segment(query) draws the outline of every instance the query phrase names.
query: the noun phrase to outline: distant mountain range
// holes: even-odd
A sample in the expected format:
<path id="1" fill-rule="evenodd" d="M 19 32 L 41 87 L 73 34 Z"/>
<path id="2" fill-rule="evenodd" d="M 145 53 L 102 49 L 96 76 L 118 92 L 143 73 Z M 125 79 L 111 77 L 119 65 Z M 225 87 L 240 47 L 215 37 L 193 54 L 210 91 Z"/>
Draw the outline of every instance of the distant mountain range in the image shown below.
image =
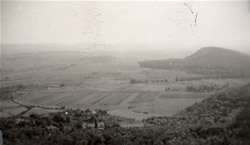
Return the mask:
<path id="1" fill-rule="evenodd" d="M 145 61 L 139 62 L 140 66 L 142 67 L 158 69 L 167 69 L 184 70 L 193 73 L 209 75 L 213 75 L 225 77 L 241 77 L 250 76 L 250 56 L 236 51 L 217 47 L 206 47 L 199 49 L 199 50 L 183 59 L 173 59 L 157 60 Z"/>

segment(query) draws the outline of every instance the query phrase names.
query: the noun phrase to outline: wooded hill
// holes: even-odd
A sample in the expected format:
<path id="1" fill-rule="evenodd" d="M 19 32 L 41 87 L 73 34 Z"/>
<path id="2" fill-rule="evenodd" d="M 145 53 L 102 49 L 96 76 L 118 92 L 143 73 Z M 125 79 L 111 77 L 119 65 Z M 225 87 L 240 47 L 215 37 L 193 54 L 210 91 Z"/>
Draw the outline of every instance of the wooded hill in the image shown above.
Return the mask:
<path id="1" fill-rule="evenodd" d="M 217 47 L 204 47 L 189 56 L 188 56 L 183 59 L 175 59 L 157 60 L 145 61 L 139 62 L 140 66 L 143 67 L 157 69 L 164 69 L 185 70 L 185 71 L 198 74 L 209 75 L 220 77 L 248 77 L 250 74 L 250 56 L 236 51 Z"/>

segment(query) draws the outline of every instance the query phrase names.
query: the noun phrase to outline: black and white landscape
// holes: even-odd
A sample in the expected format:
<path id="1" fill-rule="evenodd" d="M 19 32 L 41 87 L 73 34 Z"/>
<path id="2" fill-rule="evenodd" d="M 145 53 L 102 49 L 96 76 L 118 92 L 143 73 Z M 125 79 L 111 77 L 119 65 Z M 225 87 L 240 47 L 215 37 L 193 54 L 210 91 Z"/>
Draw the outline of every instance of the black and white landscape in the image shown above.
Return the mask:
<path id="1" fill-rule="evenodd" d="M 1 17 L 0 84 L 0 125 L 4 145 L 46 145 L 50 144 L 69 145 L 203 145 L 245 145 L 250 144 L 250 38 L 250 14 L 248 1 L 166 1 L 146 2 L 64 1 L 1 1 Z"/>

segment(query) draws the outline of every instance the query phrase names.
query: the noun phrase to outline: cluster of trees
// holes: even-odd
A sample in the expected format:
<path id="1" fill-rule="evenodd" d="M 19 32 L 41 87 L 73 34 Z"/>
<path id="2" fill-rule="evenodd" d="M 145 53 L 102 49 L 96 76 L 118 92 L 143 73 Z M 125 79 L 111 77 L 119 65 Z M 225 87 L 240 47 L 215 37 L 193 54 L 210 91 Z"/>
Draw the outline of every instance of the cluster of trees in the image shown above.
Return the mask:
<path id="1" fill-rule="evenodd" d="M 147 79 L 146 81 L 141 80 L 131 79 L 130 82 L 130 84 L 134 84 L 143 83 L 148 83 Z"/>
<path id="2" fill-rule="evenodd" d="M 166 79 L 162 79 L 160 80 L 152 80 L 149 82 L 154 83 L 165 83 L 169 81 Z"/>
<path id="3" fill-rule="evenodd" d="M 209 92 L 221 89 L 216 85 L 207 85 L 201 84 L 203 85 L 199 85 L 198 87 L 189 86 L 189 84 L 186 88 L 187 91 L 190 92 Z"/>
<path id="4" fill-rule="evenodd" d="M 195 76 L 193 77 L 181 77 L 177 80 L 180 81 L 192 81 L 197 80 L 208 79 L 212 77 L 204 76 Z"/>
<path id="5" fill-rule="evenodd" d="M 154 83 L 165 83 L 169 81 L 167 79 L 153 80 L 141 80 L 131 79 L 130 82 L 130 84 L 145 83 L 143 84 Z"/>
<path id="6" fill-rule="evenodd" d="M 225 84 L 224 85 L 220 87 L 215 84 L 213 85 L 206 85 L 202 84 L 197 87 L 192 86 L 188 85 L 186 88 L 186 91 L 191 92 L 209 92 L 213 91 L 220 90 L 227 88 L 229 88 L 229 84 L 227 83 Z"/>

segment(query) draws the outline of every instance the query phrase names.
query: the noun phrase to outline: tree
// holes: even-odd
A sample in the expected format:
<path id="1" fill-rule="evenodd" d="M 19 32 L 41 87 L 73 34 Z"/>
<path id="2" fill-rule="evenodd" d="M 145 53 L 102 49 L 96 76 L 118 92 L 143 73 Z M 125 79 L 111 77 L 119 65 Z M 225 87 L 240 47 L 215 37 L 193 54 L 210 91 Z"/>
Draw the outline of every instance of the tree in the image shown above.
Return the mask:
<path id="1" fill-rule="evenodd" d="M 54 121 L 58 123 L 60 122 L 64 122 L 64 118 L 59 114 L 56 114 L 53 118 Z"/>
<path id="2" fill-rule="evenodd" d="M 130 82 L 130 84 L 135 84 L 137 81 L 135 79 L 131 79 Z"/>
<path id="3" fill-rule="evenodd" d="M 192 86 L 187 86 L 186 90 L 189 92 L 195 92 L 196 90 L 197 89 Z"/>

